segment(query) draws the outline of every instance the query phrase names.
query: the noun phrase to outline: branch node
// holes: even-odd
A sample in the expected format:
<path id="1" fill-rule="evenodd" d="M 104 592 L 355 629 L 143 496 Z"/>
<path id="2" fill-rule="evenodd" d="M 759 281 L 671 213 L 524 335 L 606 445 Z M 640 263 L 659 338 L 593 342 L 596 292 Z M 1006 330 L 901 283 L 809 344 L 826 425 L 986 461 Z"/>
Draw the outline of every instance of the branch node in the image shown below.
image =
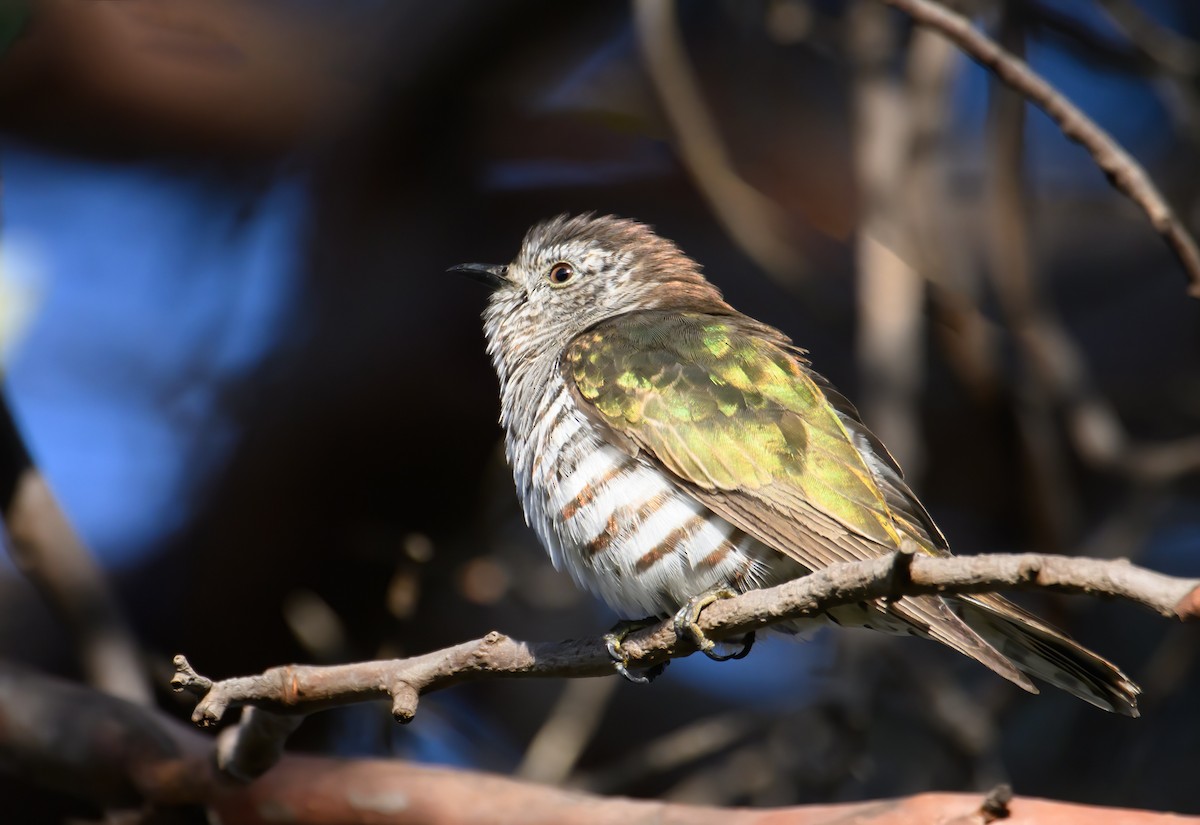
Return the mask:
<path id="1" fill-rule="evenodd" d="M 392 714 L 395 721 L 402 725 L 410 723 L 414 719 L 419 699 L 419 691 L 407 682 L 401 681 L 394 684 L 389 691 L 392 698 Z"/>
<path id="2" fill-rule="evenodd" d="M 1011 786 L 1005 782 L 994 787 L 985 797 L 979 809 L 979 814 L 984 824 L 987 825 L 997 820 L 1008 818 L 1011 814 L 1009 806 L 1014 794 Z"/>
<path id="3" fill-rule="evenodd" d="M 191 717 L 192 722 L 202 728 L 210 728 L 218 724 L 223 717 L 228 705 L 224 702 L 204 699 L 196 706 Z"/>
<path id="4" fill-rule="evenodd" d="M 1020 564 L 1018 574 L 1021 582 L 1032 584 L 1037 583 L 1040 577 L 1042 570 L 1042 566 L 1039 560 L 1026 559 Z"/>
<path id="5" fill-rule="evenodd" d="M 1200 617 L 1200 585 L 1191 590 L 1174 606 L 1174 615 L 1181 620 L 1185 620 L 1194 619 Z"/>
<path id="6" fill-rule="evenodd" d="M 186 691 L 201 696 L 209 692 L 214 684 L 212 680 L 197 673 L 183 654 L 178 654 L 173 657 L 173 662 L 176 672 L 170 683 L 173 690 L 177 692 Z"/>

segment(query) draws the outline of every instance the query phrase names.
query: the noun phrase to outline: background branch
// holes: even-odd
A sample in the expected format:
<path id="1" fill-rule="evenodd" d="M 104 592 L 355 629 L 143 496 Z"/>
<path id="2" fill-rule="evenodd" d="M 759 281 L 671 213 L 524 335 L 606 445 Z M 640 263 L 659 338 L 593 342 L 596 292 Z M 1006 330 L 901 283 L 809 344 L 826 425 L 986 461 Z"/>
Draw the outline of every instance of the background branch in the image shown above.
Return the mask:
<path id="1" fill-rule="evenodd" d="M 1006 50 L 970 23 L 967 18 L 932 0 L 880 0 L 906 13 L 919 24 L 935 29 L 954 42 L 968 55 L 1043 110 L 1059 127 L 1067 138 L 1082 145 L 1116 188 L 1136 203 L 1145 211 L 1156 231 L 1164 237 L 1181 263 L 1190 282 L 1189 294 L 1200 299 L 1200 252 L 1193 238 L 1143 168 L 1103 129 L 1020 59 Z"/>
<path id="2" fill-rule="evenodd" d="M 1101 7 L 1141 53 L 1172 74 L 1188 80 L 1193 79 L 1200 70 L 1200 45 L 1159 24 L 1134 3 L 1129 0 L 1099 0 Z"/>
<path id="3" fill-rule="evenodd" d="M 152 703 L 152 693 L 140 660 L 139 648 L 107 579 L 67 517 L 44 476 L 32 462 L 5 399 L 0 394 L 0 510 L 9 538 L 6 544 L 14 562 L 60 616 L 74 639 L 85 677 L 93 685 L 113 695 L 144 704 Z"/>
<path id="4" fill-rule="evenodd" d="M 803 260 L 786 240 L 786 223 L 779 207 L 740 176 L 726 150 L 716 123 L 705 105 L 699 83 L 689 63 L 680 29 L 674 0 L 634 0 L 633 15 L 643 62 L 668 120 L 682 160 L 715 215 L 738 245 L 767 273 L 784 281 L 803 272 Z"/>

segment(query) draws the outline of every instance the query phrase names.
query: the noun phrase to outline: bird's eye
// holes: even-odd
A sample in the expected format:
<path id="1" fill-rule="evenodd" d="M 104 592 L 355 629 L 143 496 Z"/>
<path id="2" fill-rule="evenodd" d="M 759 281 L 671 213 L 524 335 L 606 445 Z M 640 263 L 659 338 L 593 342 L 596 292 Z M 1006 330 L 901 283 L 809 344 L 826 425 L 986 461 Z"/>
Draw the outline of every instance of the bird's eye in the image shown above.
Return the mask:
<path id="1" fill-rule="evenodd" d="M 576 274 L 575 270 L 569 263 L 563 262 L 558 262 L 551 267 L 547 273 L 546 277 L 551 285 L 557 287 L 564 286 L 574 280 Z"/>

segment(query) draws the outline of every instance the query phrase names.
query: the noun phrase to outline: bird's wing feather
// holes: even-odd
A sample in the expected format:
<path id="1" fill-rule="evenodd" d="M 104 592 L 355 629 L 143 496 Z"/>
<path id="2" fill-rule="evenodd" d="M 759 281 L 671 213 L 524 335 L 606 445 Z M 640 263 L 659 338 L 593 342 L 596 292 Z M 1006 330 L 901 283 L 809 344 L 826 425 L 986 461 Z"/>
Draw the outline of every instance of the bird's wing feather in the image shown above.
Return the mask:
<path id="1" fill-rule="evenodd" d="M 809 369 L 803 358 L 778 332 L 743 317 L 647 311 L 623 314 L 574 338 L 563 354 L 562 367 L 583 408 L 624 443 L 651 457 L 689 490 L 745 512 L 755 535 L 812 569 L 834 562 L 873 558 L 904 546 L 927 554 L 945 553 L 945 541 L 905 483 L 892 457 L 858 419 L 855 409 Z M 836 558 L 806 558 L 807 548 L 797 545 L 796 522 L 807 525 L 816 512 L 852 538 Z"/>
<path id="2" fill-rule="evenodd" d="M 809 368 L 802 354 L 778 331 L 743 316 L 651 311 L 628 312 L 597 325 L 573 339 L 563 353 L 561 368 L 582 409 L 631 453 L 644 455 L 667 472 L 680 487 L 740 529 L 812 570 L 843 562 L 875 558 L 901 548 L 932 555 L 947 554 L 945 540 L 906 484 L 892 457 L 860 421 L 852 406 Z M 940 597 L 915 597 L 890 602 L 889 612 L 1030 690 L 1035 690 L 1027 678 L 952 612 Z"/>

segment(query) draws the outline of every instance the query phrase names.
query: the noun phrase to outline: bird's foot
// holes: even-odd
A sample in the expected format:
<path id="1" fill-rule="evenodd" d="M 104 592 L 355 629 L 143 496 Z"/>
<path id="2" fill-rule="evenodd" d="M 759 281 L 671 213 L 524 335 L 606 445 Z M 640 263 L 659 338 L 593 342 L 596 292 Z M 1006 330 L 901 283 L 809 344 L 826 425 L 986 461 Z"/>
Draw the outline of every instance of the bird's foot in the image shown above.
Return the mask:
<path id="1" fill-rule="evenodd" d="M 719 587 L 701 594 L 691 599 L 677 611 L 674 617 L 674 628 L 678 638 L 691 638 L 699 650 L 714 661 L 724 661 L 740 659 L 748 655 L 755 641 L 755 635 L 753 631 L 746 634 L 741 641 L 741 649 L 729 654 L 720 654 L 712 652 L 716 646 L 712 640 L 708 638 L 698 624 L 698 618 L 704 608 L 716 601 L 734 597 L 737 593 L 726 587 Z"/>
<path id="2" fill-rule="evenodd" d="M 646 669 L 643 675 L 634 674 L 629 669 L 629 659 L 622 647 L 622 643 L 629 634 L 656 624 L 660 621 L 653 617 L 639 620 L 619 622 L 603 637 L 607 651 L 612 659 L 615 671 L 630 682 L 637 684 L 649 684 L 666 669 L 668 662 L 662 662 Z"/>

